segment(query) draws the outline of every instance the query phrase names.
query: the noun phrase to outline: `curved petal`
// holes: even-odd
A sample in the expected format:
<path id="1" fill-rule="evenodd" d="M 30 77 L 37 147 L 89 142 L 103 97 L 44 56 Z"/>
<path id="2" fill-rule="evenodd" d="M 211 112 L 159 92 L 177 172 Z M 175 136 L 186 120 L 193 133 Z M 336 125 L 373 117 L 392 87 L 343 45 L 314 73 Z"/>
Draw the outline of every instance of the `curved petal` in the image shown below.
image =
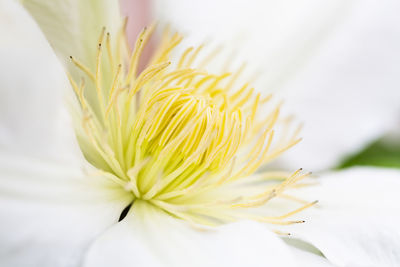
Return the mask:
<path id="1" fill-rule="evenodd" d="M 122 30 L 123 22 L 120 13 L 118 0 L 113 1 L 105 0 L 89 0 L 85 1 L 77 0 L 67 1 L 57 0 L 53 1 L 39 0 L 22 0 L 23 5 L 36 20 L 58 56 L 67 68 L 68 72 L 75 81 L 80 81 L 85 84 L 84 89 L 84 93 L 86 100 L 96 112 L 97 102 L 97 87 L 100 86 L 105 93 L 108 93 L 107 85 L 112 83 L 113 75 L 111 70 L 112 66 L 106 52 L 100 52 L 98 51 L 119 50 L 118 54 L 124 54 L 124 48 L 117 47 L 117 39 L 124 36 L 118 33 Z M 95 82 L 91 79 L 84 80 L 84 75 L 82 68 L 90 72 L 99 74 L 98 78 L 99 82 Z M 97 65 L 97 60 L 98 54 L 102 60 L 100 65 Z M 107 41 L 106 32 L 110 34 L 110 42 Z M 123 38 L 120 43 L 124 45 Z M 85 66 L 81 68 L 77 66 Z"/>
<path id="2" fill-rule="evenodd" d="M 0 72 L 2 73 L 0 81 L 0 147 L 4 150 L 44 156 L 50 156 L 54 158 L 66 158 L 76 154 L 78 148 L 75 142 L 75 138 L 63 104 L 63 96 L 66 90 L 71 90 L 61 65 L 38 27 L 26 11 L 15 1 L 0 1 L 0 31 L 2 36 L 0 42 Z"/>
<path id="3" fill-rule="evenodd" d="M 0 215 L 1 219 L 0 230 L 0 266 L 40 266 L 47 267 L 77 266 L 81 261 L 82 255 L 92 239 L 111 225 L 117 222 L 121 212 L 131 200 L 130 196 L 120 192 L 112 185 L 101 177 L 89 176 L 84 176 L 81 171 L 73 166 L 63 165 L 17 156 L 0 154 Z"/>
<path id="4" fill-rule="evenodd" d="M 222 266 L 296 266 L 291 256 L 289 248 L 273 233 L 266 229 L 263 225 L 251 222 L 242 222 L 228 225 L 215 229 L 196 229 L 181 221 L 171 217 L 159 209 L 144 202 L 137 201 L 126 218 L 108 231 L 92 244 L 87 255 L 84 266 L 88 267 L 115 266 L 119 267 L 134 266 Z"/>
<path id="5" fill-rule="evenodd" d="M 321 256 L 299 249 L 295 248 L 291 248 L 291 253 L 292 251 L 293 256 L 296 260 L 297 266 L 316 267 L 329 267 L 329 266 L 333 267 L 335 265 L 333 265 L 325 258 Z"/>
<path id="6" fill-rule="evenodd" d="M 158 0 L 155 7 L 156 14 L 166 21 L 170 21 L 173 27 L 188 33 L 196 40 L 209 36 L 219 42 L 238 45 L 251 66 L 258 64 L 261 68 L 261 79 L 256 85 L 261 90 L 276 89 L 286 100 L 285 106 L 305 124 L 302 142 L 289 151 L 289 155 L 280 163 L 289 169 L 301 167 L 315 171 L 335 166 L 343 156 L 356 150 L 378 137 L 395 124 L 400 114 L 398 70 L 400 66 L 400 54 L 398 50 L 400 43 L 400 30 L 392 25 L 399 25 L 400 19 L 396 11 L 400 8 L 400 3 L 396 1 L 329 1 L 331 2 L 286 0 L 282 1 L 246 1 L 242 0 L 228 1 L 199 1 L 194 4 L 183 0 L 167 1 Z"/>
<path id="7" fill-rule="evenodd" d="M 106 27 L 110 33 L 115 34 L 120 26 L 121 20 L 119 6 L 119 1 L 99 0 L 89 0 L 85 1 L 77 0 L 66 1 L 58 0 L 53 1 L 39 0 L 22 0 L 23 4 L 36 20 L 56 52 L 62 60 L 69 63 L 69 56 L 74 56 L 83 62 L 86 66 L 93 67 L 95 63 L 96 51 L 97 46 L 102 27 Z M 71 72 L 75 71 L 75 68 L 70 68 Z"/>
<path id="8" fill-rule="evenodd" d="M 294 226 L 291 230 L 296 236 L 314 245 L 333 263 L 339 266 L 400 266 L 400 230 L 398 226 L 400 222 L 399 207 L 400 197 L 398 193 L 400 188 L 400 171 L 393 170 L 366 168 L 356 168 L 322 176 L 318 185 L 311 186 L 293 191 L 293 195 L 309 200 L 317 198 L 320 202 L 316 208 L 311 208 L 297 215 L 306 220 L 306 223 Z"/>

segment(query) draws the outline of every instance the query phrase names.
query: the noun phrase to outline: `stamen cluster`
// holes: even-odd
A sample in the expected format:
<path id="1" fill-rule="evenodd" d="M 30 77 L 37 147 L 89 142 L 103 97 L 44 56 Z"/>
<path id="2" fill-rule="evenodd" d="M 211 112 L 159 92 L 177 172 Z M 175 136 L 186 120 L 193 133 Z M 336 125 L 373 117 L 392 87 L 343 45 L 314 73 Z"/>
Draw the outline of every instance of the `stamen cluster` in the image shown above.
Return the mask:
<path id="1" fill-rule="evenodd" d="M 270 96 L 263 97 L 247 84 L 238 84 L 243 68 L 234 72 L 208 73 L 204 67 L 208 62 L 197 63 L 203 46 L 196 48 L 190 47 L 184 51 L 177 62 L 170 62 L 171 51 L 183 40 L 180 35 L 166 33 L 148 66 L 138 74 L 138 67 L 141 53 L 153 30 L 153 26 L 143 30 L 138 38 L 134 50 L 130 51 L 126 43 L 123 26 L 114 41 L 104 28 L 99 40 L 94 71 L 71 56 L 72 61 L 85 76 L 79 84 L 72 76 L 70 80 L 80 104 L 79 115 L 76 131 L 82 151 L 89 162 L 123 189 L 131 192 L 136 199 L 142 199 L 159 207 L 174 216 L 194 222 L 210 225 L 235 220 L 244 216 L 240 209 L 263 205 L 307 175 L 298 171 L 291 175 L 266 172 L 254 174 L 259 167 L 275 158 L 300 141 L 297 130 L 286 138 L 274 139 L 274 128 L 279 121 L 279 105 L 273 107 Z M 266 183 L 259 186 L 260 190 L 256 192 L 248 192 L 242 183 L 259 177 L 264 181 L 275 179 L 284 181 L 280 183 Z M 282 224 L 293 223 L 282 221 L 287 217 L 313 204 L 308 203 L 296 211 L 280 217 L 249 216 L 253 219 Z M 261 119 L 260 112 L 267 114 Z"/>

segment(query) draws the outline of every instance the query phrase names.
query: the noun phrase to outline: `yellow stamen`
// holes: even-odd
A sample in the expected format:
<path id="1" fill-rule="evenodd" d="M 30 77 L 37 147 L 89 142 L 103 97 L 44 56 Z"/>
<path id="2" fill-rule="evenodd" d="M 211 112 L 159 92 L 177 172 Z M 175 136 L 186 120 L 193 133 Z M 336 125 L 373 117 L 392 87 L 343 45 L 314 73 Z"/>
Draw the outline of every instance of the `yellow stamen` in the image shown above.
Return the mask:
<path id="1" fill-rule="evenodd" d="M 246 190 L 238 185 L 250 176 L 257 177 L 256 170 L 300 141 L 298 136 L 299 129 L 276 140 L 274 128 L 280 125 L 280 105 L 274 106 L 269 102 L 271 96 L 264 97 L 248 84 L 236 84 L 246 65 L 231 73 L 224 70 L 219 73 L 209 73 L 201 67 L 195 65 L 203 46 L 187 48 L 177 61 L 170 57 L 171 51 L 183 40 L 179 34 L 165 34 L 149 65 L 138 75 L 138 63 L 144 47 L 154 29 L 154 24 L 141 32 L 132 53 L 126 48 L 125 21 L 114 42 L 111 35 L 103 27 L 99 40 L 94 71 L 71 57 L 72 61 L 91 82 L 78 84 L 73 78 L 69 78 L 81 107 L 80 120 L 76 125 L 82 151 L 88 160 L 108 178 L 119 185 L 121 189 L 130 192 L 136 200 L 147 201 L 173 215 L 191 222 L 209 225 L 233 221 L 244 217 L 273 224 L 284 225 L 303 222 L 283 220 L 315 204 L 306 202 L 303 206 L 281 216 L 271 217 L 243 214 L 244 209 L 266 205 L 274 197 L 289 198 L 283 192 L 307 176 L 299 170 L 291 175 L 282 172 L 260 173 L 256 193 L 248 194 Z M 283 127 L 287 129 L 292 120 L 284 120 Z M 102 49 L 104 38 L 107 56 L 103 55 Z M 211 55 L 219 54 L 217 48 Z M 89 98 L 85 99 L 83 90 Z"/>

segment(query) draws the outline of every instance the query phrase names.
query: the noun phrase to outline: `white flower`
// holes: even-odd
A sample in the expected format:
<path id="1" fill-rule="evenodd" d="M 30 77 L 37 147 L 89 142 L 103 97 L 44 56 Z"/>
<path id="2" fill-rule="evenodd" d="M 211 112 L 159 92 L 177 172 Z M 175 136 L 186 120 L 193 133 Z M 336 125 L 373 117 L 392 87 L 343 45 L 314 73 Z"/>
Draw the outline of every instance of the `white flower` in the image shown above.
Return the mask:
<path id="1" fill-rule="evenodd" d="M 2 1 L 0 5 L 0 28 L 3 36 L 0 43 L 0 68 L 2 75 L 0 80 L 1 106 L 12 107 L 1 113 L 0 194 L 0 266 L 202 266 L 329 266 L 333 265 L 394 266 L 399 264 L 399 231 L 397 226 L 399 219 L 396 209 L 397 193 L 400 183 L 398 171 L 371 169 L 356 169 L 329 175 L 314 186 L 290 189 L 288 193 L 306 201 L 321 200 L 318 208 L 310 208 L 297 214 L 301 219 L 307 219 L 307 223 L 292 225 L 282 229 L 317 247 L 328 259 L 303 251 L 285 243 L 264 224 L 247 221 L 241 221 L 212 228 L 201 227 L 197 229 L 185 220 L 175 218 L 184 215 L 186 211 L 172 217 L 165 212 L 167 208 L 149 204 L 153 198 L 141 201 L 136 193 L 121 187 L 120 183 L 124 177 L 110 176 L 118 171 L 94 172 L 79 153 L 75 138 L 69 132 L 74 126 L 63 118 L 63 89 L 71 90 L 60 66 L 46 41 L 36 25 L 23 9 L 11 1 Z M 282 212 L 293 205 L 284 202 L 293 202 L 281 195 L 267 206 L 259 206 L 255 212 Z M 258 184 L 250 183 L 245 187 L 220 192 L 209 197 L 223 197 L 234 192 L 253 193 L 265 189 Z M 96 9 L 100 18 L 105 18 L 109 9 L 101 9 L 102 0 L 91 3 L 87 2 L 84 10 Z M 77 5 L 76 9 L 52 9 L 60 13 L 58 17 L 70 15 L 82 10 Z M 127 215 L 119 222 L 119 218 L 125 207 L 136 198 Z M 87 157 L 95 153 L 81 143 L 81 148 Z M 89 64 L 94 58 L 82 53 L 82 58 Z M 92 159 L 92 165 L 105 166 Z M 87 42 L 77 48 L 90 47 Z M 71 25 L 70 32 L 77 33 L 79 28 L 74 30 Z M 364 229 L 369 230 L 368 235 L 364 236 Z M 97 101 L 89 96 L 87 101 Z M 82 165 L 89 173 L 82 171 Z M 90 130 L 94 134 L 101 134 Z"/>
<path id="2" fill-rule="evenodd" d="M 301 166 L 314 171 L 318 171 L 337 166 L 345 156 L 358 150 L 399 123 L 400 114 L 398 70 L 400 66 L 400 54 L 398 50 L 400 43 L 400 34 L 397 26 L 400 22 L 397 12 L 400 4 L 395 1 L 330 1 L 308 0 L 304 1 L 292 0 L 267 1 L 249 0 L 196 1 L 174 0 L 169 1 L 159 0 L 153 4 L 156 17 L 170 23 L 173 28 L 189 34 L 192 42 L 202 41 L 207 38 L 223 43 L 237 44 L 242 57 L 262 67 L 258 88 L 264 90 L 273 90 L 284 95 L 286 107 L 305 123 L 302 135 L 304 139 L 301 143 L 284 156 L 283 166 Z"/>

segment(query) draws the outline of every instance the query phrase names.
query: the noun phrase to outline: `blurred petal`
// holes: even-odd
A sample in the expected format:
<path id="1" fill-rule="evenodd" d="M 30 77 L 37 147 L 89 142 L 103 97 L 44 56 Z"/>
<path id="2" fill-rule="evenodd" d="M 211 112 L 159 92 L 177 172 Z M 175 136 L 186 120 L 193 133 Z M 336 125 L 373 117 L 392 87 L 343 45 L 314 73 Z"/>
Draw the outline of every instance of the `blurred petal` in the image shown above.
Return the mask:
<path id="1" fill-rule="evenodd" d="M 229 49 L 233 46 L 239 51 L 234 56 L 249 62 L 250 69 L 261 71 L 260 76 L 259 90 L 266 90 L 277 89 L 310 58 L 336 25 L 343 17 L 351 1 L 342 1 L 323 2 L 316 0 L 299 1 L 293 0 L 274 1 L 240 0 L 230 0 L 216 1 L 208 0 L 192 3 L 182 0 L 175 0 L 169 1 L 157 0 L 154 5 L 155 14 L 174 28 L 188 34 L 188 40 L 193 42 L 204 41 L 205 37 L 222 44 Z"/>
<path id="2" fill-rule="evenodd" d="M 266 229 L 263 225 L 251 222 L 243 222 L 226 225 L 216 229 L 196 229 L 191 227 L 184 222 L 171 217 L 157 208 L 143 202 L 137 202 L 133 205 L 133 209 L 124 220 L 113 227 L 93 243 L 86 257 L 84 267 L 119 266 L 219 266 L 296 266 L 291 256 L 289 249 L 278 236 Z"/>
<path id="3" fill-rule="evenodd" d="M 1 219 L 0 236 L 0 266 L 39 266 L 44 267 L 79 266 L 83 253 L 92 239 L 111 225 L 117 222 L 121 212 L 131 200 L 129 196 L 122 194 L 100 177 L 86 177 L 77 169 L 68 165 L 63 165 L 26 158 L 19 156 L 0 154 L 0 215 Z"/>
<path id="4" fill-rule="evenodd" d="M 2 150 L 10 151 L 56 158 L 65 158 L 71 154 L 78 155 L 74 135 L 63 104 L 63 95 L 66 90 L 71 90 L 61 65 L 38 27 L 25 10 L 15 1 L 0 1 L 0 30 L 1 34 L 0 47 L 0 72 L 2 73 L 0 81 L 0 146 Z"/>
<path id="5" fill-rule="evenodd" d="M 301 167 L 315 171 L 335 166 L 343 156 L 361 147 L 382 134 L 398 120 L 400 112 L 398 71 L 400 67 L 400 54 L 398 50 L 400 43 L 400 35 L 398 10 L 400 6 L 400 2 L 388 0 L 380 1 L 299 1 L 295 0 L 273 1 L 247 1 L 241 0 L 227 1 L 199 1 L 194 3 L 182 0 L 168 1 L 158 0 L 155 6 L 156 14 L 175 28 L 189 33 L 193 41 L 203 40 L 205 35 L 221 43 L 237 46 L 244 52 L 241 58 L 248 58 L 249 67 L 259 63 L 261 76 L 257 86 L 259 90 L 275 90 L 285 97 L 286 107 L 301 120 L 305 122 L 303 141 L 291 151 L 280 163 L 288 169 Z"/>
<path id="6" fill-rule="evenodd" d="M 303 142 L 297 147 L 292 150 L 286 159 L 293 166 L 302 166 L 316 170 L 337 165 L 343 156 L 359 150 L 368 143 L 382 135 L 395 125 L 399 125 L 400 115 L 400 94 L 398 77 L 400 66 L 400 54 L 398 50 L 400 43 L 400 29 L 394 26 L 400 24 L 400 18 L 395 10 L 400 9 L 400 1 L 359 1 L 352 11 L 351 16 L 342 24 L 305 68 L 290 82 L 285 86 L 290 92 L 287 103 L 291 108 L 305 123 Z"/>
<path id="7" fill-rule="evenodd" d="M 296 260 L 297 266 L 316 267 L 329 267 L 329 266 L 333 267 L 335 265 L 333 265 L 325 258 L 321 256 L 296 248 L 291 248 L 291 253 L 292 253 L 295 260 Z"/>
<path id="8" fill-rule="evenodd" d="M 140 32 L 143 28 L 149 25 L 153 22 L 154 18 L 152 18 L 151 1 L 147 0 L 121 0 L 121 8 L 122 14 L 128 18 L 126 33 L 130 47 L 133 47 Z M 139 67 L 139 71 L 143 70 L 146 65 L 150 59 L 154 49 L 154 40 L 155 39 L 151 38 L 144 48 L 144 49 L 141 55 L 141 59 Z"/>
<path id="9" fill-rule="evenodd" d="M 78 0 L 65 1 L 59 0 L 48 1 L 44 0 L 22 0 L 23 4 L 36 20 L 51 44 L 61 59 L 69 63 L 69 56 L 74 56 L 88 66 L 93 68 L 95 63 L 96 49 L 102 28 L 105 26 L 109 32 L 115 36 L 121 24 L 119 5 L 119 1 L 99 0 L 88 0 L 84 1 Z M 71 72 L 76 70 L 72 67 Z"/>
<path id="10" fill-rule="evenodd" d="M 132 48 L 136 40 L 137 36 L 144 27 L 148 25 L 152 22 L 151 13 L 151 7 L 150 2 L 152 1 L 146 0 L 121 0 L 121 12 L 123 15 L 128 17 L 127 31 L 127 35 L 129 43 Z"/>
<path id="11" fill-rule="evenodd" d="M 306 219 L 306 223 L 292 227 L 291 231 L 297 236 L 316 247 L 334 264 L 340 266 L 400 266 L 400 260 L 400 219 L 398 203 L 400 202 L 400 171 L 383 169 L 365 168 L 356 168 L 322 176 L 319 185 L 307 187 L 293 191 L 293 195 L 309 200 L 317 198 L 320 202 L 316 208 L 311 208 L 299 214 L 301 218 Z"/>

